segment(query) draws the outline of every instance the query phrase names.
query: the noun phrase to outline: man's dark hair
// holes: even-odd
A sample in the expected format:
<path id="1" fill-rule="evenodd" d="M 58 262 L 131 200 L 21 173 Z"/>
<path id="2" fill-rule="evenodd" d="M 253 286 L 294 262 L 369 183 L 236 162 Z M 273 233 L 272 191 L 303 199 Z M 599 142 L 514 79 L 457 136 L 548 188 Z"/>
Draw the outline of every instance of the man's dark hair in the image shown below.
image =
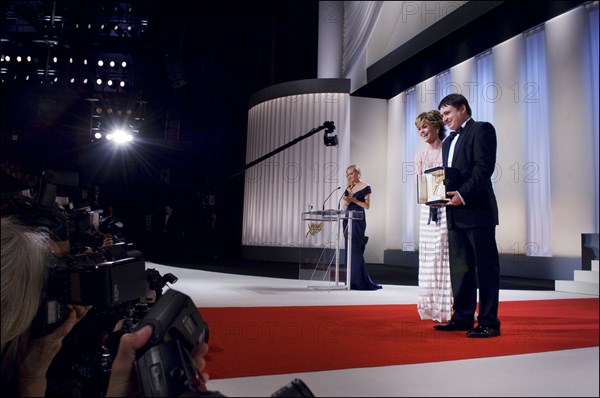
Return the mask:
<path id="1" fill-rule="evenodd" d="M 471 117 L 472 112 L 467 99 L 461 94 L 454 93 L 448 95 L 441 100 L 438 106 L 438 109 L 441 109 L 442 106 L 452 106 L 458 109 L 463 105 L 465 105 L 467 114 Z"/>

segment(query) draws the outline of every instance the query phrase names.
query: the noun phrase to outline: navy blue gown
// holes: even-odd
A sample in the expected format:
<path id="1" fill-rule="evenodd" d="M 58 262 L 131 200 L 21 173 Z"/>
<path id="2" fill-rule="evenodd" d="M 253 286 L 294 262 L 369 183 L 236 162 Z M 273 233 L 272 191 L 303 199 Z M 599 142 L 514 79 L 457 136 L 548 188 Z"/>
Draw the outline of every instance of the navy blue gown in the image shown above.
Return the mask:
<path id="1" fill-rule="evenodd" d="M 363 216 L 362 219 L 352 219 L 352 242 L 351 265 L 351 290 L 375 290 L 380 289 L 383 287 L 377 284 L 372 281 L 367 271 L 364 257 L 364 253 L 368 238 L 365 234 L 366 230 L 366 214 L 363 208 L 356 204 L 351 202 L 345 210 L 361 212 Z M 360 201 L 365 201 L 365 196 L 372 192 L 370 185 L 352 195 Z M 348 219 L 343 219 L 344 237 L 347 237 L 347 225 Z M 346 241 L 346 251 L 347 249 L 347 239 Z"/>

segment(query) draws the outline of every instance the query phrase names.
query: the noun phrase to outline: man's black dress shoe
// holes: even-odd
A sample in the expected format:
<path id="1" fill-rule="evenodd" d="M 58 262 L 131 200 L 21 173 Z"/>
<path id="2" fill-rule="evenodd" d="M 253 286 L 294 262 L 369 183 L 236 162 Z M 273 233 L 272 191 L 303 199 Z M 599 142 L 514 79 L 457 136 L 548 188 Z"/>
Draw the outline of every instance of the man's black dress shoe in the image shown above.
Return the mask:
<path id="1" fill-rule="evenodd" d="M 494 327 L 478 325 L 477 327 L 467 332 L 466 335 L 467 337 L 478 338 L 488 338 L 498 336 L 500 335 L 500 329 L 492 328 Z"/>
<path id="2" fill-rule="evenodd" d="M 461 331 L 470 330 L 472 329 L 474 324 L 472 323 L 460 323 L 452 320 L 444 324 L 439 324 L 434 326 L 434 329 L 440 331 Z"/>

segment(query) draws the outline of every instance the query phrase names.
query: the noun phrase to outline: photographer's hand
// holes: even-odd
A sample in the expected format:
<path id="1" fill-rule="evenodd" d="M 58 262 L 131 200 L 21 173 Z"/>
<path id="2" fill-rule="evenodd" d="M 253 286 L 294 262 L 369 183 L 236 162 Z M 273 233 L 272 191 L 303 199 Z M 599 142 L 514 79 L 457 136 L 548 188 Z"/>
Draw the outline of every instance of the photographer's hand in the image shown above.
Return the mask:
<path id="1" fill-rule="evenodd" d="M 29 341 L 29 337 L 25 335 L 21 338 L 17 362 L 19 391 L 20 396 L 33 396 L 44 397 L 47 383 L 46 374 L 54 358 L 62 346 L 62 340 L 85 315 L 91 307 L 75 306 L 68 306 L 71 310 L 66 320 L 55 330 L 50 334 L 34 340 Z"/>
<path id="2" fill-rule="evenodd" d="M 141 386 L 139 385 L 135 371 L 136 350 L 141 349 L 149 340 L 152 334 L 152 327 L 148 325 L 133 333 L 125 334 L 121 337 L 117 354 L 112 366 L 111 374 L 106 396 L 111 397 L 121 397 L 142 396 Z M 205 365 L 204 356 L 208 350 L 208 345 L 205 343 L 200 343 L 192 350 L 191 354 L 198 368 L 202 370 Z M 201 373 L 203 384 L 208 380 L 208 375 L 205 373 Z"/>

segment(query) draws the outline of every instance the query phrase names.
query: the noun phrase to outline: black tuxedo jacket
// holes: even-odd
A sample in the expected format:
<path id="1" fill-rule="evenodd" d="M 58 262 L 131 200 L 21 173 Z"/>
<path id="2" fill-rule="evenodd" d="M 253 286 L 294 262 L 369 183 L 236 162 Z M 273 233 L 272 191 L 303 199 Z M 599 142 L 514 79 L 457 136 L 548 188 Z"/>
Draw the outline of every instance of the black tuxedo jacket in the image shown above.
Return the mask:
<path id="1" fill-rule="evenodd" d="M 495 168 L 497 144 L 495 128 L 489 122 L 476 122 L 471 118 L 466 124 L 461 133 L 453 139 L 457 140 L 451 167 L 457 170 L 460 176 L 457 189 L 467 205 L 451 206 L 446 206 L 448 228 L 467 228 L 498 225 L 498 207 L 491 180 Z M 447 165 L 449 148 L 451 143 L 450 138 L 443 141 L 442 153 L 444 165 Z"/>

